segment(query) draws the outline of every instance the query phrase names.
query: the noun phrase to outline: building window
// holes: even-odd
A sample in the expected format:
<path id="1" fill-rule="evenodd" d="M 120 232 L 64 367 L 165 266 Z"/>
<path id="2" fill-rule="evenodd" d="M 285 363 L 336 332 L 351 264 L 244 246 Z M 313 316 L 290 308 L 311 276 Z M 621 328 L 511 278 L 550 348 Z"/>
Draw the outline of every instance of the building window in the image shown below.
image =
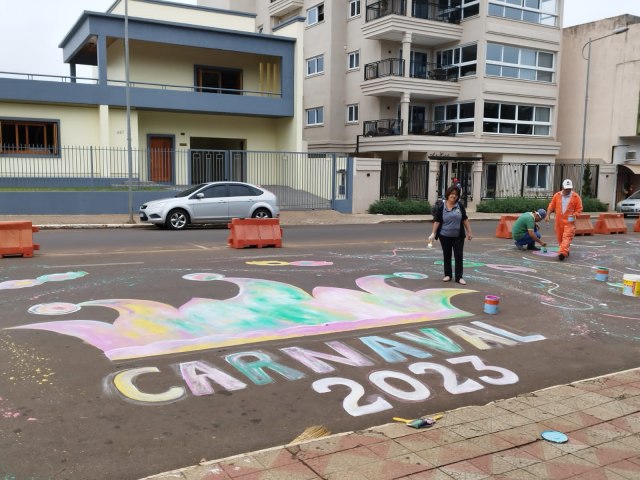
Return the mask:
<path id="1" fill-rule="evenodd" d="M 357 123 L 359 120 L 359 108 L 358 104 L 350 104 L 352 105 L 347 105 L 347 123 Z"/>
<path id="2" fill-rule="evenodd" d="M 443 18 L 450 18 L 465 19 L 479 14 L 480 4 L 480 0 L 440 0 L 436 3 L 441 14 L 439 15 Z M 414 5 L 418 5 L 424 9 L 428 9 L 430 2 L 422 1 L 424 2 L 414 2 Z"/>
<path id="3" fill-rule="evenodd" d="M 242 95 L 242 71 L 237 69 L 233 69 L 217 67 L 199 66 L 195 67 L 196 84 L 199 92 L 210 93 Z"/>
<path id="4" fill-rule="evenodd" d="M 488 133 L 495 133 L 511 135 L 522 135 L 549 136 L 551 128 L 551 108 L 547 107 L 526 105 L 520 105 L 501 103 L 485 102 L 484 107 L 483 132 Z"/>
<path id="5" fill-rule="evenodd" d="M 324 21 L 324 4 L 320 4 L 315 6 L 307 10 L 307 15 L 306 22 L 307 26 L 311 26 Z"/>
<path id="6" fill-rule="evenodd" d="M 457 133 L 472 133 L 474 129 L 475 105 L 472 101 L 467 103 L 443 105 L 437 105 L 434 109 L 434 119 L 435 123 L 451 123 L 455 125 L 454 131 Z"/>
<path id="7" fill-rule="evenodd" d="M 438 68 L 457 68 L 458 72 L 458 78 L 463 77 L 476 75 L 477 61 L 477 44 L 470 44 L 447 50 L 437 52 L 437 64 Z"/>
<path id="8" fill-rule="evenodd" d="M 59 155 L 59 124 L 57 121 L 0 119 L 0 154 L 13 154 L 17 153 L 22 154 Z"/>
<path id="9" fill-rule="evenodd" d="M 526 165 L 526 185 L 528 188 L 539 189 L 547 189 L 549 182 L 549 165 L 543 164 L 539 165 Z"/>
<path id="10" fill-rule="evenodd" d="M 360 57 L 360 53 L 359 50 L 348 53 L 348 70 L 354 70 L 359 68 Z"/>
<path id="11" fill-rule="evenodd" d="M 531 23 L 553 26 L 557 26 L 557 0 L 489 0 L 489 15 L 499 17 Z"/>
<path id="12" fill-rule="evenodd" d="M 315 108 L 306 109 L 306 122 L 307 126 L 319 125 L 323 125 L 323 107 L 317 107 Z"/>
<path id="13" fill-rule="evenodd" d="M 307 59 L 306 63 L 307 67 L 307 71 L 306 75 L 309 76 L 316 75 L 324 72 L 324 65 L 323 55 L 318 56 Z"/>
<path id="14" fill-rule="evenodd" d="M 554 54 L 549 52 L 492 43 L 488 43 L 487 50 L 486 75 L 537 81 L 552 82 L 554 74 Z"/>
<path id="15" fill-rule="evenodd" d="M 360 16 L 361 12 L 361 9 L 360 0 L 349 0 L 349 5 L 348 18 L 352 18 L 355 17 Z"/>

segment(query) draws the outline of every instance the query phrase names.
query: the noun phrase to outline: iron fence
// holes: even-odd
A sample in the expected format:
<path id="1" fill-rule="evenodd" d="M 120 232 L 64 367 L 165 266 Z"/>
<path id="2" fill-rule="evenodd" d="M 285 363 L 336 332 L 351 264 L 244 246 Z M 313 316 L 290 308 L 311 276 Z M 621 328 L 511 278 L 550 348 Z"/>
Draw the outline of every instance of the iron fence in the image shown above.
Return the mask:
<path id="1" fill-rule="evenodd" d="M 540 198 L 549 198 L 556 192 L 562 189 L 562 181 L 567 178 L 572 179 L 576 188 L 579 184 L 581 164 L 521 163 L 484 163 L 482 167 L 481 199 L 493 199 L 513 197 Z M 429 161 L 419 162 L 406 162 L 408 177 L 408 197 L 414 199 L 427 199 L 429 194 L 428 188 L 429 180 Z M 388 198 L 396 196 L 400 187 L 400 174 L 402 165 L 399 161 L 382 162 L 381 173 L 380 198 Z M 473 190 L 471 162 L 459 162 L 457 175 L 461 182 L 465 195 L 472 195 Z M 456 160 L 452 156 L 451 160 L 438 160 L 437 170 L 439 174 L 436 197 L 441 196 L 448 185 L 449 174 L 444 173 L 446 164 Z M 591 197 L 597 197 L 598 189 L 599 165 L 585 165 L 585 170 L 589 171 L 590 177 L 589 189 Z"/>
<path id="2" fill-rule="evenodd" d="M 343 200 L 347 198 L 347 181 L 348 159 L 346 154 L 198 149 L 178 149 L 160 148 L 132 149 L 130 157 L 128 148 L 83 146 L 75 147 L 64 146 L 52 150 L 32 148 L 15 152 L 0 151 L 0 188 L 27 190 L 58 189 L 154 189 L 181 190 L 190 185 L 213 181 L 242 181 L 261 185 L 277 194 L 282 209 L 331 209 L 333 200 Z"/>

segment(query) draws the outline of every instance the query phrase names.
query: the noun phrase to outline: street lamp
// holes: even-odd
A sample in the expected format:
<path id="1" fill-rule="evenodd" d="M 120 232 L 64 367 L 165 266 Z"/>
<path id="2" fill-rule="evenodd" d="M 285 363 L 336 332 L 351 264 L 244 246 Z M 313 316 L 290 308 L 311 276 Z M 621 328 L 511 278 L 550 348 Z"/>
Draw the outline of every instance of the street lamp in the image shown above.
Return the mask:
<path id="1" fill-rule="evenodd" d="M 611 36 L 620 34 L 628 31 L 628 27 L 621 27 L 614 29 L 611 33 L 594 39 L 591 39 L 583 45 L 582 54 L 583 59 L 587 60 L 586 85 L 585 89 L 584 112 L 583 124 L 582 141 L 580 166 L 579 187 L 578 193 L 582 196 L 584 169 L 585 145 L 586 138 L 587 116 L 588 98 L 591 50 L 591 44 L 594 42 Z M 588 46 L 587 57 L 584 56 L 584 49 Z"/>

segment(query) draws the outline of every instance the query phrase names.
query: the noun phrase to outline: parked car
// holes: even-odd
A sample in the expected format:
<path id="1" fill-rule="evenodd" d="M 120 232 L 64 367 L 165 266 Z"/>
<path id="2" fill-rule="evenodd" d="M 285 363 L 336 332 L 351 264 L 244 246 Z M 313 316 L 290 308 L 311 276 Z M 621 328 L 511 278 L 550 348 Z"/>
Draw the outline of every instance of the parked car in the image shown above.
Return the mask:
<path id="1" fill-rule="evenodd" d="M 632 194 L 627 198 L 621 201 L 616 204 L 616 212 L 623 213 L 625 217 L 628 215 L 640 215 L 640 189 Z"/>
<path id="2" fill-rule="evenodd" d="M 140 207 L 139 212 L 140 220 L 144 222 L 150 222 L 161 228 L 168 228 L 174 230 L 181 230 L 192 224 L 204 224 L 225 223 L 234 218 L 279 218 L 279 209 L 276 196 L 269 191 L 257 185 L 239 182 L 211 182 L 196 185 L 178 193 L 173 197 L 155 200 L 147 202 Z"/>

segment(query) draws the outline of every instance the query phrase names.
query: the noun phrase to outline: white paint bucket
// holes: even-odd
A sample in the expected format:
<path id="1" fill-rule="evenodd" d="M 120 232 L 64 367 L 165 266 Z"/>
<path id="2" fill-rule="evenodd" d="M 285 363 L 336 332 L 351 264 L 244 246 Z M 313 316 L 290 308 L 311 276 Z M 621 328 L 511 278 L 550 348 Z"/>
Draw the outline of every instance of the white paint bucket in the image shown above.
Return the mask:
<path id="1" fill-rule="evenodd" d="M 630 274 L 623 274 L 623 294 L 629 296 L 640 297 L 640 275 Z"/>

